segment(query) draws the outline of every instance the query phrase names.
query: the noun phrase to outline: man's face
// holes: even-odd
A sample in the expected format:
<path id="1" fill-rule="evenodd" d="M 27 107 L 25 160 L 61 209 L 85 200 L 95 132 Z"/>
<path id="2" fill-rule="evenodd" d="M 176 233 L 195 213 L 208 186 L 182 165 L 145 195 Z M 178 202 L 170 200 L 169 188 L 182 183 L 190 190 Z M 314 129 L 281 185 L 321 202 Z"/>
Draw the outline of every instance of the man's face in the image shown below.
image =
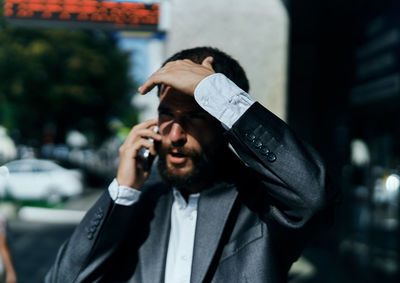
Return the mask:
<path id="1" fill-rule="evenodd" d="M 159 131 L 162 137 L 160 148 L 158 149 L 159 157 L 159 162 L 158 166 L 161 176 L 173 186 L 182 187 L 189 187 L 208 180 L 213 176 L 214 172 L 213 164 L 216 154 L 222 143 L 220 127 L 217 121 L 197 104 L 193 97 L 179 92 L 169 87 L 162 91 L 160 98 L 160 102 L 158 110 L 159 114 L 158 122 L 159 126 Z"/>

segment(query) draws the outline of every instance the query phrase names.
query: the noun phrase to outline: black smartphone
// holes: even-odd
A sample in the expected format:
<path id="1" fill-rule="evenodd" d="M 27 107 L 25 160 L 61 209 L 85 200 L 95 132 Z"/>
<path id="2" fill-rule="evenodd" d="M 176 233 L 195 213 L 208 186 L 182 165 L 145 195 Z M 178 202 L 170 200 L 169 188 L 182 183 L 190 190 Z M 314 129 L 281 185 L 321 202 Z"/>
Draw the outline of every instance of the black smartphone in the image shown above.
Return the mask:
<path id="1" fill-rule="evenodd" d="M 155 155 L 151 155 L 150 151 L 149 149 L 145 147 L 141 147 L 138 152 L 138 159 L 142 162 L 142 166 L 144 171 L 148 171 L 150 170 L 155 157 Z M 153 129 L 153 131 L 157 133 L 158 132 L 158 128 L 156 125 Z M 149 141 L 153 142 L 155 141 L 151 138 L 148 138 Z"/>

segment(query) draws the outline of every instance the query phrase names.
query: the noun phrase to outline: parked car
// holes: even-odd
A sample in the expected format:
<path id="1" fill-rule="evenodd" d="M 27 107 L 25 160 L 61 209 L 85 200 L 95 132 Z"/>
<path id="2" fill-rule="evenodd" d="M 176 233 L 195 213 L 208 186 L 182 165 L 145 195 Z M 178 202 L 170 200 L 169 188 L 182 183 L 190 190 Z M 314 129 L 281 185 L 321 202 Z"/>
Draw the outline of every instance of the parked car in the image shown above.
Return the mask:
<path id="1" fill-rule="evenodd" d="M 0 197 L 8 196 L 13 199 L 24 200 L 46 200 L 53 203 L 81 194 L 83 190 L 83 180 L 81 172 L 77 170 L 66 169 L 50 160 L 38 159 L 22 159 L 9 162 L 3 165 L 8 168 L 9 172 L 8 178 L 0 178 Z"/>

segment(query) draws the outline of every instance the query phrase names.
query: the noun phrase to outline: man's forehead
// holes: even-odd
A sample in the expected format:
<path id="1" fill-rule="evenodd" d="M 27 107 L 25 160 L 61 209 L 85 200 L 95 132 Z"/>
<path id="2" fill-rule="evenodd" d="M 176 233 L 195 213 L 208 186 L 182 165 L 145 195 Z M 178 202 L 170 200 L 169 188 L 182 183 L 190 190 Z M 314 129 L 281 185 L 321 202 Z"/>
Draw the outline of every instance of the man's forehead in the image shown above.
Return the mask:
<path id="1" fill-rule="evenodd" d="M 168 90 L 170 91 L 164 91 L 164 92 L 160 94 L 160 98 L 159 109 L 181 110 L 186 112 L 199 111 L 204 111 L 197 103 L 194 98 L 194 97 L 172 89 Z"/>

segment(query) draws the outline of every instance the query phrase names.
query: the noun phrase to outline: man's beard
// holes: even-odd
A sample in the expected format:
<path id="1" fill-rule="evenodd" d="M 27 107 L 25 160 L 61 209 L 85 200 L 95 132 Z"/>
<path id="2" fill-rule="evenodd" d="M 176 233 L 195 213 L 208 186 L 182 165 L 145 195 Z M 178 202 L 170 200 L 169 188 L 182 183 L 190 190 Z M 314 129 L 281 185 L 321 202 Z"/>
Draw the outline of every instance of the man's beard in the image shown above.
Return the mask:
<path id="1" fill-rule="evenodd" d="M 212 183 L 217 177 L 215 162 L 216 150 L 204 149 L 200 152 L 190 149 L 180 147 L 178 148 L 171 146 L 163 151 L 159 156 L 157 165 L 159 173 L 163 180 L 172 186 L 180 190 L 190 191 L 193 186 L 203 185 Z M 166 158 L 166 154 L 172 151 L 172 149 L 177 150 L 192 160 L 192 167 L 190 171 L 183 174 L 175 174 L 172 169 L 168 168 Z"/>

